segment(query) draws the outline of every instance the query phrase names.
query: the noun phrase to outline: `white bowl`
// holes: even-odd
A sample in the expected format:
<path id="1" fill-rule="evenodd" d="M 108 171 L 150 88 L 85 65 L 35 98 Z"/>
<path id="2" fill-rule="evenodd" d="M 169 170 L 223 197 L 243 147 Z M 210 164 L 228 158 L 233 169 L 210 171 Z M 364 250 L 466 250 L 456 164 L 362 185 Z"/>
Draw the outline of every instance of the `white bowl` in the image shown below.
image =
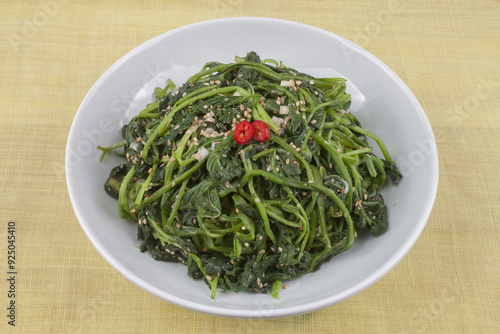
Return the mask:
<path id="1" fill-rule="evenodd" d="M 289 316 L 313 311 L 337 303 L 362 291 L 374 283 L 398 263 L 414 244 L 424 227 L 432 209 L 438 185 L 438 159 L 432 131 L 424 112 L 414 96 L 397 75 L 375 57 L 358 46 L 332 33 L 310 26 L 293 22 L 266 18 L 231 18 L 203 22 L 182 27 L 163 34 L 139 46 L 124 56 L 108 69 L 90 90 L 78 110 L 68 138 L 66 157 L 66 170 L 69 193 L 77 217 L 85 233 L 102 256 L 127 279 L 148 292 L 171 303 L 193 310 L 220 316 L 254 318 Z M 206 61 L 232 62 L 236 55 L 244 56 L 247 51 L 255 51 L 263 57 L 282 60 L 285 65 L 316 76 L 341 76 L 348 79 L 348 90 L 353 96 L 351 110 L 365 127 L 378 134 L 386 144 L 392 156 L 397 162 L 404 177 L 397 187 L 389 186 L 382 191 L 389 210 L 389 230 L 378 238 L 370 237 L 356 239 L 352 248 L 323 265 L 320 270 L 288 282 L 288 289 L 280 291 L 277 301 L 269 295 L 250 292 L 233 293 L 218 291 L 215 301 L 211 299 L 209 288 L 200 280 L 188 279 L 186 267 L 180 264 L 154 261 L 148 253 L 141 253 L 138 248 L 136 223 L 121 220 L 117 213 L 117 202 L 104 192 L 103 187 L 111 168 L 119 164 L 122 160 L 111 154 L 100 164 L 97 145 L 108 145 L 121 140 L 120 127 L 126 123 L 152 99 L 152 89 L 157 86 L 163 86 L 169 77 L 179 84 L 198 71 Z"/>

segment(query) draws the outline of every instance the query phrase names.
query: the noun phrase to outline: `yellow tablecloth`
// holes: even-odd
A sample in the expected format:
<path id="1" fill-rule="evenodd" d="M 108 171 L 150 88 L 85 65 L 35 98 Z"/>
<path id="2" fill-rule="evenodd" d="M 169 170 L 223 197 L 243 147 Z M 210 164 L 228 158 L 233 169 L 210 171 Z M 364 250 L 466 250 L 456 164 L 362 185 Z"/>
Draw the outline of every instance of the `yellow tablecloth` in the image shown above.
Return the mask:
<path id="1" fill-rule="evenodd" d="M 0 204 L 0 332 L 39 333 L 334 333 L 500 333 L 500 177 L 500 18 L 500 2 L 492 0 L 468 1 L 418 1 L 412 0 L 356 1 L 294 0 L 286 1 L 244 0 L 94 1 L 43 0 L 39 1 L 1 1 L 0 80 L 1 149 Z M 341 303 L 310 314 L 274 320 L 234 320 L 197 313 L 169 304 L 139 289 L 114 270 L 95 250 L 78 224 L 68 196 L 64 173 L 64 159 L 67 136 L 78 106 L 92 85 L 106 69 L 125 53 L 150 38 L 177 27 L 204 20 L 234 16 L 263 16 L 292 20 L 320 27 L 353 41 L 377 56 L 403 79 L 423 106 L 435 133 L 440 163 L 440 184 L 433 212 L 423 233 L 408 255 L 387 275 L 367 290 Z M 9 326 L 8 226 L 10 221 L 16 223 L 16 327 Z"/>

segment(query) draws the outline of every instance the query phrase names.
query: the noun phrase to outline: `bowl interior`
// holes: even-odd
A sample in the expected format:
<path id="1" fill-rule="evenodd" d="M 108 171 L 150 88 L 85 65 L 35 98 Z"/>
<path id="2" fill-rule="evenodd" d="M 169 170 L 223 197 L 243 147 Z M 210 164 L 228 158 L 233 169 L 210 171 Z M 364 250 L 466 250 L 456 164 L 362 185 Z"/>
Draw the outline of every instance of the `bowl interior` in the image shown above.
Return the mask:
<path id="1" fill-rule="evenodd" d="M 424 227 L 433 205 L 437 187 L 438 173 L 436 148 L 431 128 L 422 109 L 413 95 L 400 79 L 380 61 L 364 50 L 343 38 L 317 28 L 287 21 L 259 18 L 237 18 L 201 22 L 165 33 L 137 47 L 118 61 L 99 79 L 86 96 L 77 113 L 69 135 L 66 156 L 66 168 L 68 188 L 75 212 L 85 233 L 102 256 L 124 276 L 143 289 L 169 302 L 201 312 L 232 317 L 277 317 L 309 312 L 341 301 L 365 289 L 383 276 L 407 253 Z M 389 210 L 390 229 L 379 238 L 359 237 L 351 249 L 326 264 L 318 271 L 287 283 L 290 288 L 281 291 L 278 300 L 273 300 L 270 296 L 246 292 L 239 293 L 219 292 L 215 300 L 210 299 L 210 291 L 202 281 L 189 279 L 184 265 L 156 261 L 138 250 L 136 223 L 121 220 L 117 214 L 117 203 L 102 190 L 110 170 L 123 161 L 111 154 L 100 164 L 97 145 L 107 146 L 121 140 L 120 129 L 125 124 L 152 99 L 152 88 L 165 85 L 168 78 L 179 84 L 198 71 L 206 61 L 232 62 L 235 55 L 243 56 L 249 51 L 256 51 L 261 57 L 282 60 L 285 65 L 316 76 L 341 76 L 348 79 L 348 90 L 353 96 L 352 110 L 364 127 L 373 131 L 382 138 L 403 174 L 403 179 L 397 187 L 389 186 L 382 191 Z"/>

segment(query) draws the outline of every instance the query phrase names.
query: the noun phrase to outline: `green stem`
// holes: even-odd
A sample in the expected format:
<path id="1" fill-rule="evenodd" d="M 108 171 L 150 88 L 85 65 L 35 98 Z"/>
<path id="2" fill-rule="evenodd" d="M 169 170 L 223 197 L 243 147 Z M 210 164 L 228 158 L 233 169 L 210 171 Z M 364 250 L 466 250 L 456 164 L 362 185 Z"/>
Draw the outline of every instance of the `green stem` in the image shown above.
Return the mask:
<path id="1" fill-rule="evenodd" d="M 106 147 L 104 148 L 100 146 L 97 146 L 97 149 L 103 152 L 99 160 L 101 163 L 102 161 L 108 152 L 124 146 L 127 144 L 127 141 L 125 140 L 122 141 L 117 143 L 109 147 Z"/>
<path id="2" fill-rule="evenodd" d="M 340 176 L 348 183 L 349 187 L 349 191 L 346 197 L 349 210 L 349 212 L 352 208 L 352 181 L 346 166 L 343 161 L 341 156 L 339 152 L 332 147 L 329 142 L 323 139 L 322 137 L 315 133 L 312 133 L 311 136 L 317 143 L 329 153 L 340 172 Z"/>
<path id="3" fill-rule="evenodd" d="M 188 267 L 190 267 L 191 263 L 191 261 L 195 261 L 195 262 L 207 281 L 211 290 L 211 299 L 215 299 L 219 276 L 213 277 L 209 275 L 205 269 L 202 261 L 199 257 L 192 253 L 189 254 L 188 263 Z"/>
<path id="4" fill-rule="evenodd" d="M 135 173 L 135 166 L 132 166 L 132 167 L 128 172 L 121 183 L 120 188 L 118 200 L 118 210 L 119 216 L 123 219 L 131 219 L 132 217 L 130 211 L 129 201 L 126 194 L 128 185 L 132 179 Z"/>

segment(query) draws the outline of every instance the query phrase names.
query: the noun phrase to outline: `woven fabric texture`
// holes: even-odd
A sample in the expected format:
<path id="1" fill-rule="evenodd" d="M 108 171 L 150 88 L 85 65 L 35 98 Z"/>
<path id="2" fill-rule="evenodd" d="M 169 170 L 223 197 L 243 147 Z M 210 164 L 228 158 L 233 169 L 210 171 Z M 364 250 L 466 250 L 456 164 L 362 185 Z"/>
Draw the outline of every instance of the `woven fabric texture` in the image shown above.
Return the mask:
<path id="1" fill-rule="evenodd" d="M 0 332 L 5 333 L 390 333 L 500 333 L 500 140 L 500 2 L 492 0 L 464 1 L 438 1 L 390 0 L 385 1 L 265 0 L 245 1 L 241 0 L 97 1 L 42 0 L 38 1 L 0 1 L 0 102 L 0 146 L 2 153 L 0 166 Z M 291 20 L 316 26 L 353 41 L 379 58 L 399 75 L 419 100 L 432 126 L 437 141 L 440 169 L 438 196 L 427 226 L 410 252 L 394 269 L 367 290 L 341 303 L 306 315 L 270 320 L 234 320 L 197 313 L 165 302 L 140 289 L 120 275 L 98 253 L 82 231 L 71 206 L 65 180 L 64 165 L 66 141 L 76 111 L 88 91 L 104 71 L 129 50 L 157 35 L 184 25 L 210 19 L 241 16 L 263 16 Z M 16 327 L 8 325 L 7 236 L 9 220 L 16 223 Z"/>

